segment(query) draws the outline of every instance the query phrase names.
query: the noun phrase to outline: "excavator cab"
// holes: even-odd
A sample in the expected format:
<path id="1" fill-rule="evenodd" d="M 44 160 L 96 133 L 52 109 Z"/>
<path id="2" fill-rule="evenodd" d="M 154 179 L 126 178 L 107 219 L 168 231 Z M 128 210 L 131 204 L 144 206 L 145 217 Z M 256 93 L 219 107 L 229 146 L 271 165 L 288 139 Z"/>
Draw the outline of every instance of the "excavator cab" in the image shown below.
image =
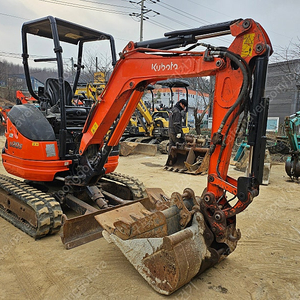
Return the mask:
<path id="1" fill-rule="evenodd" d="M 84 75 L 84 51 L 91 43 L 94 47 L 105 42 L 111 51 L 112 68 L 116 63 L 116 53 L 114 40 L 111 35 L 50 16 L 44 18 L 24 23 L 22 29 L 23 63 L 25 76 L 28 89 L 34 104 L 30 104 L 23 96 L 18 105 L 13 106 L 5 116 L 6 134 L 7 142 L 2 154 L 4 168 L 10 173 L 26 180 L 26 184 L 21 181 L 5 177 L 0 178 L 1 188 L 11 195 L 11 191 L 6 187 L 8 183 L 14 188 L 19 187 L 20 193 L 25 192 L 31 194 L 28 199 L 15 194 L 9 198 L 0 196 L 0 215 L 11 222 L 16 226 L 35 238 L 39 238 L 59 231 L 63 223 L 62 240 L 67 249 L 101 236 L 102 229 L 91 214 L 100 209 L 107 209 L 124 201 L 142 198 L 146 195 L 143 185 L 134 178 L 113 172 L 118 165 L 119 151 L 119 144 L 114 146 L 106 160 L 101 180 L 89 185 L 82 183 L 87 168 L 96 158 L 100 144 L 103 143 L 104 138 L 91 145 L 84 158 L 87 165 L 85 169 L 81 169 L 81 162 L 79 156 L 79 147 L 85 126 L 91 122 L 90 118 L 97 103 L 97 98 L 86 97 L 88 93 L 75 95 L 78 85 Z M 32 64 L 50 63 L 54 64 L 57 74 L 45 80 L 44 86 L 33 86 L 31 74 Z M 53 51 L 46 58 L 44 53 L 41 58 L 36 58 L 32 61 L 29 51 L 37 44 L 44 42 L 52 44 Z M 77 57 L 76 63 L 67 73 L 63 54 L 75 53 Z M 69 184 L 65 179 L 70 176 L 75 176 Z M 44 192 L 40 196 L 36 196 L 40 190 Z M 70 220 L 64 212 L 70 213 Z M 107 128 L 106 134 L 111 130 Z M 78 216 L 73 218 L 74 214 Z M 43 214 L 46 209 L 47 213 Z"/>
<path id="2" fill-rule="evenodd" d="M 60 147 L 59 152 L 60 158 L 67 158 L 70 154 L 70 150 L 74 151 L 73 142 L 68 143 L 66 140 L 72 140 L 72 133 L 82 131 L 84 125 L 88 114 L 91 107 L 90 103 L 91 99 L 86 97 L 81 99 L 81 106 L 77 105 L 78 101 L 72 101 L 80 96 L 75 96 L 78 84 L 82 79 L 84 68 L 84 52 L 83 47 L 87 48 L 89 44 L 96 44 L 99 42 L 108 41 L 111 52 L 111 58 L 112 66 L 116 65 L 116 51 L 113 37 L 108 34 L 88 28 L 56 18 L 50 16 L 41 19 L 25 23 L 22 28 L 23 57 L 24 71 L 27 85 L 31 96 L 39 102 L 42 111 L 53 127 L 58 137 Z M 56 78 L 48 78 L 45 82 L 44 87 L 40 87 L 37 93 L 32 86 L 29 62 L 29 54 L 28 47 L 31 36 L 38 36 L 38 40 L 52 39 L 54 48 L 51 57 L 33 59 L 35 63 L 55 63 L 57 74 Z M 68 74 L 64 69 L 63 46 L 68 50 L 72 49 L 72 53 L 77 54 L 77 62 L 71 66 L 71 70 Z M 73 63 L 73 57 L 70 62 Z M 73 67 L 76 68 L 74 73 Z M 71 76 L 75 73 L 74 78 Z"/>

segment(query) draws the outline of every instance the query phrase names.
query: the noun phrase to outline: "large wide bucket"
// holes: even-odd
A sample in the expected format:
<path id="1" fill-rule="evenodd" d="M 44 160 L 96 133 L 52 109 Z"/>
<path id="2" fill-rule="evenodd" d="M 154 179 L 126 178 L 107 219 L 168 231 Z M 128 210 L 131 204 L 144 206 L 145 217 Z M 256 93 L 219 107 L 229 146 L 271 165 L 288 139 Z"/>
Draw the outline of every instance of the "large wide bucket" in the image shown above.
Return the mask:
<path id="1" fill-rule="evenodd" d="M 153 289 L 162 294 L 169 295 L 190 281 L 195 276 L 224 258 L 216 249 L 210 248 L 213 241 L 213 235 L 206 224 L 203 214 L 199 211 L 199 198 L 194 196 L 193 191 L 187 188 L 182 196 L 178 193 L 173 193 L 166 209 L 151 211 L 140 203 L 134 203 L 128 206 L 119 208 L 95 217 L 103 229 L 103 236 L 109 242 L 113 242 L 142 276 L 152 287 Z"/>

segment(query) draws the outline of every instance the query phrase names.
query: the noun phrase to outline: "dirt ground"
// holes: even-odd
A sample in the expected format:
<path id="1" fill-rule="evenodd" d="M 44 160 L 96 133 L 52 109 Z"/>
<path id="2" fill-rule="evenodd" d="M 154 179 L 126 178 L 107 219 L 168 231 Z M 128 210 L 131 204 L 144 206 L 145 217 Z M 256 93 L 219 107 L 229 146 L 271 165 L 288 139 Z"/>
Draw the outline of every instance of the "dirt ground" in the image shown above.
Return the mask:
<path id="1" fill-rule="evenodd" d="M 260 194 L 246 210 L 237 216 L 237 227 L 241 229 L 242 237 L 235 251 L 224 261 L 192 280 L 193 281 L 169 297 L 156 294 L 126 259 L 115 245 L 107 243 L 103 238 L 71 250 L 65 250 L 60 240 L 59 234 L 36 241 L 20 231 L 4 220 L 0 218 L 0 299 L 143 299 L 255 299 L 259 300 L 270 299 L 300 299 L 300 184 L 290 181 L 284 170 L 284 163 L 272 165 L 270 185 L 261 187 Z M 140 155 L 121 157 L 117 171 L 138 177 L 148 187 L 160 187 L 169 195 L 174 191 L 182 192 L 185 187 L 193 188 L 197 196 L 201 194 L 206 182 L 206 176 L 195 176 L 169 172 L 162 169 L 167 156 L 159 154 L 154 157 L 148 157 Z M 231 167 L 230 174 L 235 177 L 244 175 Z M 5 172 L 2 167 L 1 172 Z"/>

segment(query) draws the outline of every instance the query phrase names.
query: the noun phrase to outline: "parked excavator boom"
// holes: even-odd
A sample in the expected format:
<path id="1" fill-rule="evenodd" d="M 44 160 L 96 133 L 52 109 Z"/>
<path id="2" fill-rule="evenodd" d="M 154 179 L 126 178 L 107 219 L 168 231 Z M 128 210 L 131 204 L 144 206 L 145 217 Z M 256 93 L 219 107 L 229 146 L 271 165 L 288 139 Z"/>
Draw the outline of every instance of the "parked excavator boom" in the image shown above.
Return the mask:
<path id="1" fill-rule="evenodd" d="M 287 159 L 285 164 L 285 168 L 286 172 L 290 178 L 294 179 L 298 179 L 300 176 L 300 164 L 299 160 L 300 150 L 300 144 L 298 140 L 300 121 L 300 111 L 290 116 L 285 118 L 285 129 L 286 135 L 288 138 L 290 146 L 290 154 L 291 154 Z"/>
<path id="2" fill-rule="evenodd" d="M 116 244 L 134 266 L 155 290 L 163 294 L 170 294 L 191 280 L 194 276 L 228 256 L 235 249 L 241 233 L 236 228 L 236 215 L 245 209 L 259 193 L 259 186 L 262 182 L 264 157 L 266 142 L 265 137 L 268 106 L 268 99 L 264 98 L 264 91 L 268 60 L 272 50 L 270 42 L 264 30 L 252 20 L 246 19 L 209 26 L 195 30 L 171 34 L 166 38 L 159 40 L 128 44 L 119 60 L 98 106 L 95 110 L 93 121 L 86 127 L 80 148 L 81 155 L 96 140 L 103 140 L 103 133 L 95 128 L 101 128 L 109 115 L 116 117 L 118 112 L 128 99 L 128 104 L 103 149 L 102 155 L 96 168 L 102 169 L 108 150 L 117 143 L 127 124 L 128 120 L 148 84 L 152 84 L 156 81 L 172 77 L 216 76 L 211 144 L 209 150 L 210 160 L 208 174 L 208 184 L 201 197 L 196 197 L 192 190 L 185 190 L 182 194 L 174 192 L 167 204 L 169 208 L 152 212 L 139 204 L 134 204 L 116 212 L 102 214 L 95 217 L 106 231 L 105 237 Z M 236 180 L 228 176 L 228 168 L 239 117 L 244 112 L 243 122 L 247 121 L 249 112 L 252 116 L 248 128 L 248 140 L 252 153 L 252 161 L 248 177 L 241 177 Z M 224 34 L 219 32 L 220 28 L 230 32 L 236 38 L 228 49 L 207 46 L 206 52 L 177 51 L 164 49 L 195 42 L 202 36 Z M 116 107 L 114 101 L 108 99 L 118 99 L 120 107 Z M 120 90 L 109 88 L 119 84 Z M 228 202 L 234 199 L 237 201 L 231 206 Z M 227 199 L 227 193 L 232 195 L 232 199 Z M 263 108 L 257 113 L 257 107 Z M 186 33 L 188 40 L 183 40 Z M 91 180 L 93 176 L 85 179 Z"/>

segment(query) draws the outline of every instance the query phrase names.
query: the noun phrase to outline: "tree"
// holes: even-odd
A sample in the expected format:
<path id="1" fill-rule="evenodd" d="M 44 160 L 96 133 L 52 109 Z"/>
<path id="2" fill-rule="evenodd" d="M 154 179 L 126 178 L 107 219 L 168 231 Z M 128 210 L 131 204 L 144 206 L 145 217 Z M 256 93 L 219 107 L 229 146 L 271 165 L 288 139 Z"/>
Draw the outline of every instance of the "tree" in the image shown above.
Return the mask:
<path id="1" fill-rule="evenodd" d="M 94 82 L 94 74 L 97 72 L 104 72 L 106 81 L 108 81 L 113 69 L 112 70 L 111 57 L 106 56 L 102 55 L 99 58 L 96 53 L 94 54 L 90 51 L 86 51 L 83 59 L 84 69 L 82 70 L 81 81 L 88 83 L 90 82 Z"/>
<path id="2" fill-rule="evenodd" d="M 201 126 L 203 119 L 205 115 L 208 110 L 211 111 L 211 106 L 213 98 L 214 92 L 215 78 L 216 77 L 212 76 L 210 78 L 200 77 L 192 78 L 188 79 L 191 88 L 195 90 L 196 90 L 196 97 L 194 111 L 193 111 L 195 122 L 195 129 L 197 134 L 201 134 Z M 199 110 L 202 110 L 202 113 L 198 113 Z M 209 95 L 207 100 L 207 95 Z"/>

